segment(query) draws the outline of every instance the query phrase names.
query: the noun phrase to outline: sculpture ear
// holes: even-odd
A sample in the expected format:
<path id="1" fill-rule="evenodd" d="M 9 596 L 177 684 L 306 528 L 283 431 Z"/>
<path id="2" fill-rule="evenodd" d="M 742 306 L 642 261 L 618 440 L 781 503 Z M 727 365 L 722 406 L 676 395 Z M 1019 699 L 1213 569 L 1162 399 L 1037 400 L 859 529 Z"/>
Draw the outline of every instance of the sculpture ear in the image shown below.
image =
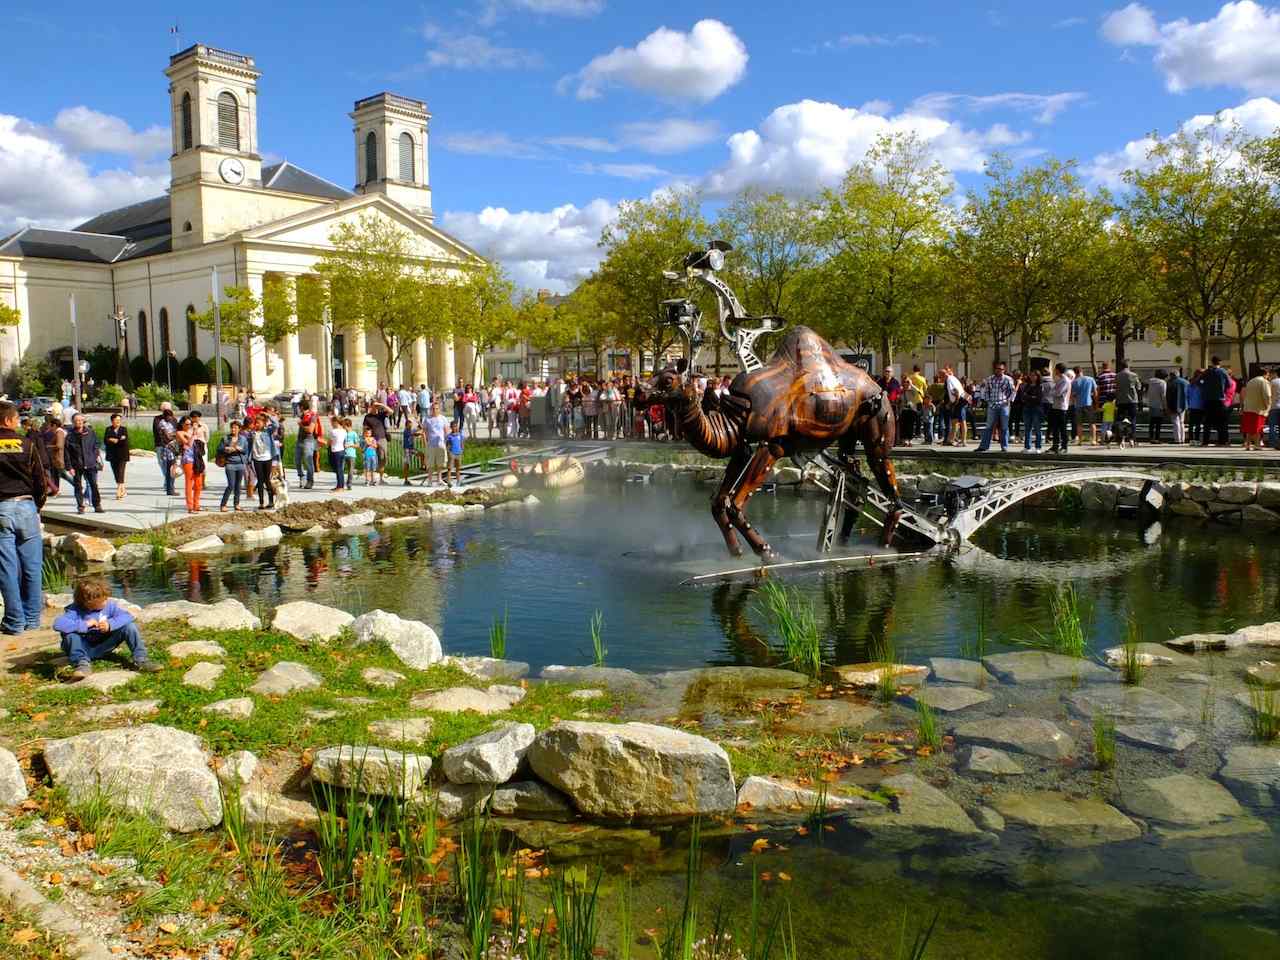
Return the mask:
<path id="1" fill-rule="evenodd" d="M 688 369 L 688 360 L 682 357 L 676 361 L 676 372 L 683 373 Z"/>

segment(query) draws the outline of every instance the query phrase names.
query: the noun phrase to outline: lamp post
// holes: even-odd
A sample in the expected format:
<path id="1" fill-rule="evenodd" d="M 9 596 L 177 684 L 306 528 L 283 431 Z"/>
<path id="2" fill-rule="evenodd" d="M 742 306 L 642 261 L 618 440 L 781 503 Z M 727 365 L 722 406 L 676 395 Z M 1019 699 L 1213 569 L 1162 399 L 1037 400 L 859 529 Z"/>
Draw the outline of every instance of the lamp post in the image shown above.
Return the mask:
<path id="1" fill-rule="evenodd" d="M 73 365 L 73 402 L 77 410 L 82 409 L 82 387 L 78 348 L 78 328 L 76 310 L 75 296 L 72 292 L 69 296 L 70 321 L 73 337 L 72 341 Z"/>
<path id="2" fill-rule="evenodd" d="M 222 383 L 221 327 L 218 282 L 218 270 L 214 264 L 211 274 L 211 293 L 214 327 L 213 332 L 215 344 L 215 393 L 216 417 L 219 430 L 224 425 L 224 413 Z"/>

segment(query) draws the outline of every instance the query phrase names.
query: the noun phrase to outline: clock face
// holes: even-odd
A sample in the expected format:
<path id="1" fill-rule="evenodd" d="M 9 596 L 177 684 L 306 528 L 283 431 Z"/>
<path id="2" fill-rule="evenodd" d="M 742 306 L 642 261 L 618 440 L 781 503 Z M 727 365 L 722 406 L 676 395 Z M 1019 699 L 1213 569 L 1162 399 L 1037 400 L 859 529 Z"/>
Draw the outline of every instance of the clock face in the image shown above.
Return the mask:
<path id="1" fill-rule="evenodd" d="M 237 158 L 229 157 L 222 160 L 219 166 L 219 171 L 220 175 L 224 181 L 230 184 L 239 184 L 244 181 L 245 173 L 245 169 L 242 161 Z"/>

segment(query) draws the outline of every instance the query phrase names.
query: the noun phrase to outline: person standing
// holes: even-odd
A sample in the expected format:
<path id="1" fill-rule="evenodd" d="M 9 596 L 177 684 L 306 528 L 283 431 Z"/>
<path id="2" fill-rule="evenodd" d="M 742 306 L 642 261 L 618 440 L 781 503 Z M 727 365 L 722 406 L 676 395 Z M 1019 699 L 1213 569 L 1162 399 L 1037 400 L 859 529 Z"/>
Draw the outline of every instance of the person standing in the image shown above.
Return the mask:
<path id="1" fill-rule="evenodd" d="M 45 426 L 40 435 L 49 459 L 51 495 L 57 495 L 60 488 L 60 481 L 64 480 L 69 484 L 75 485 L 65 466 L 65 447 L 67 432 L 58 416 L 51 413 L 46 417 Z"/>
<path id="2" fill-rule="evenodd" d="M 314 487 L 316 440 L 318 416 L 311 408 L 310 403 L 305 399 L 301 401 L 298 432 L 296 437 L 295 462 L 299 484 L 306 490 Z"/>
<path id="3" fill-rule="evenodd" d="M 72 475 L 78 514 L 86 513 L 86 501 L 91 504 L 95 512 L 103 513 L 98 483 L 98 474 L 103 460 L 97 434 L 87 423 L 83 414 L 77 413 L 73 420 L 73 428 L 67 437 L 65 452 L 66 464 Z"/>
<path id="4" fill-rule="evenodd" d="M 240 421 L 232 420 L 229 425 L 229 433 L 221 439 L 216 454 L 216 461 L 222 465 L 225 471 L 226 485 L 220 503 L 220 512 L 226 512 L 228 508 L 228 501 L 233 499 L 233 507 L 236 512 L 240 511 L 241 489 L 248 463 L 249 455 L 248 438 L 242 433 Z"/>
<path id="5" fill-rule="evenodd" d="M 1275 367 L 1272 372 L 1271 387 L 1272 405 L 1268 415 L 1268 423 L 1270 446 L 1275 450 L 1280 450 L 1280 367 Z"/>
<path id="6" fill-rule="evenodd" d="M 432 399 L 431 392 L 425 383 L 419 385 L 416 397 L 416 401 L 419 421 L 425 420 L 429 415 L 431 400 Z"/>
<path id="7" fill-rule="evenodd" d="M 250 456 L 255 476 L 258 499 L 258 510 L 273 510 L 275 506 L 275 493 L 271 478 L 273 464 L 279 455 L 278 445 L 269 420 L 265 413 L 260 413 L 255 420 L 255 427 L 250 436 Z"/>
<path id="8" fill-rule="evenodd" d="M 199 425 L 193 422 L 190 417 L 184 417 L 180 422 L 175 438 L 181 446 L 180 460 L 184 481 L 184 493 L 187 511 L 192 514 L 200 512 L 200 503 L 204 484 L 206 447 L 200 436 Z"/>
<path id="9" fill-rule="evenodd" d="M 345 458 L 347 435 L 347 431 L 339 416 L 335 415 L 331 418 L 330 427 L 327 436 L 327 445 L 330 466 L 335 475 L 335 490 L 343 490 L 345 477 Z"/>
<path id="10" fill-rule="evenodd" d="M 1022 399 L 1022 409 L 1024 421 L 1024 451 L 1031 452 L 1034 444 L 1034 450 L 1036 454 L 1042 453 L 1044 413 L 1045 411 L 1043 386 L 1040 371 L 1033 370 L 1024 379 L 1019 392 Z"/>
<path id="11" fill-rule="evenodd" d="M 116 500 L 122 500 L 126 497 L 125 477 L 130 455 L 130 445 L 128 431 L 119 412 L 110 416 L 110 423 L 104 434 L 105 456 L 111 468 L 116 485 Z"/>
<path id="12" fill-rule="evenodd" d="M 1136 443 L 1136 429 L 1138 421 L 1138 409 L 1141 386 L 1138 376 L 1132 372 L 1128 361 L 1121 361 L 1115 380 L 1115 431 L 1122 444 L 1126 437 Z"/>
<path id="13" fill-rule="evenodd" d="M 422 426 L 426 439 L 426 475 L 428 483 L 446 483 L 448 474 L 447 467 L 446 437 L 450 429 L 450 421 L 441 414 L 439 404 L 434 402 L 431 409 L 431 414 Z"/>
<path id="14" fill-rule="evenodd" d="M 1015 391 L 1013 380 L 1007 375 L 1005 363 L 997 360 L 993 365 L 993 373 L 983 383 L 980 389 L 985 398 L 987 406 L 987 418 L 985 428 L 977 452 L 986 452 L 990 447 L 993 433 L 998 429 L 1001 451 L 1008 452 L 1010 410 Z"/>
<path id="15" fill-rule="evenodd" d="M 1146 384 L 1146 402 L 1149 421 L 1148 442 L 1153 444 L 1162 443 L 1162 431 L 1166 418 L 1167 385 L 1166 381 L 1167 373 L 1163 370 L 1158 370 L 1155 375 Z"/>
<path id="16" fill-rule="evenodd" d="M 389 407 L 377 402 L 372 402 L 363 420 L 362 429 L 363 434 L 371 434 L 377 450 L 378 471 L 380 480 L 385 484 L 385 472 L 387 460 Z"/>
<path id="17" fill-rule="evenodd" d="M 1204 371 L 1201 380 L 1201 390 L 1204 409 L 1204 419 L 1202 447 L 1210 446 L 1210 437 L 1216 432 L 1218 446 L 1229 446 L 1228 421 L 1230 408 L 1231 380 L 1226 370 L 1222 367 L 1220 357 L 1213 356 L 1210 367 Z"/>
<path id="18" fill-rule="evenodd" d="M 1071 386 L 1072 439 L 1079 443 L 1081 437 L 1094 423 L 1093 411 L 1097 400 L 1098 385 L 1094 377 L 1084 373 L 1081 367 L 1077 366 L 1073 370 L 1074 376 Z M 1093 440 L 1096 446 L 1097 436 L 1096 429 L 1093 433 Z"/>
<path id="19" fill-rule="evenodd" d="M 1188 401 L 1188 392 L 1189 384 L 1177 367 L 1170 371 L 1166 392 L 1166 408 L 1173 432 L 1173 442 L 1178 445 L 1183 445 L 1186 441 L 1185 419 Z"/>
<path id="20" fill-rule="evenodd" d="M 42 585 L 43 546 L 39 511 L 43 508 L 48 492 L 46 472 L 35 439 L 18 434 L 19 416 L 16 404 L 0 400 L 0 594 L 4 602 L 3 616 L 0 620 L 0 633 L 12 635 L 39 628 L 44 605 Z"/>
<path id="21" fill-rule="evenodd" d="M 174 467 L 175 459 L 172 444 L 177 425 L 170 401 L 165 401 L 161 403 L 160 411 L 153 419 L 152 425 L 154 446 L 157 460 L 163 476 L 165 495 L 170 496 L 176 495 L 175 486 Z"/>
<path id="22" fill-rule="evenodd" d="M 947 403 L 951 421 L 948 438 L 943 444 L 949 446 L 964 446 L 967 440 L 967 428 L 966 411 L 971 399 L 959 377 L 955 373 L 953 368 L 949 366 L 944 368 Z"/>
<path id="23" fill-rule="evenodd" d="M 1261 369 L 1257 375 L 1249 380 L 1244 388 L 1242 402 L 1241 429 L 1245 450 L 1263 450 L 1262 433 L 1269 413 L 1272 408 L 1272 395 L 1269 369 Z"/>
<path id="24" fill-rule="evenodd" d="M 1186 416 L 1188 427 L 1188 443 L 1197 443 L 1202 439 L 1204 416 L 1203 389 L 1203 370 L 1197 370 L 1190 379 L 1187 394 L 1187 411 Z"/>
<path id="25" fill-rule="evenodd" d="M 1050 450 L 1052 454 L 1066 454 L 1069 449 L 1069 437 L 1067 429 L 1067 414 L 1071 400 L 1072 375 L 1064 363 L 1059 363 L 1055 366 L 1050 392 L 1049 430 Z"/>

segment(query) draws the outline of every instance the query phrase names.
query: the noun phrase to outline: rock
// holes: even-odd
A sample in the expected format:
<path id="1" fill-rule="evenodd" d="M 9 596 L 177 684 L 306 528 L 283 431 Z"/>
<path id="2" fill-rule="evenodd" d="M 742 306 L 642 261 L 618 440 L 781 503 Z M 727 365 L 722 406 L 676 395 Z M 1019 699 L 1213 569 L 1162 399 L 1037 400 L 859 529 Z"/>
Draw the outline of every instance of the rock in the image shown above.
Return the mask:
<path id="1" fill-rule="evenodd" d="M 163 726 L 147 724 L 139 726 L 84 733 L 65 739 L 46 742 L 43 755 L 54 784 L 65 789 L 71 804 L 91 802 L 102 790 L 108 799 L 136 814 L 156 816 L 168 829 L 183 833 L 211 828 L 223 820 L 219 782 L 209 766 L 210 759 L 197 735 Z"/>
<path id="2" fill-rule="evenodd" d="M 1006 822 L 1003 816 L 989 806 L 982 805 L 978 807 L 973 816 L 975 821 L 981 829 L 998 833 L 1003 831 L 1006 827 Z"/>
<path id="3" fill-rule="evenodd" d="M 149 699 L 90 707 L 81 711 L 78 715 L 81 720 L 89 723 L 110 721 L 120 719 L 136 719 L 151 716 L 159 712 L 160 701 L 156 699 Z"/>
<path id="4" fill-rule="evenodd" d="M 616 690 L 633 691 L 645 691 L 654 689 L 654 681 L 631 670 L 600 666 L 573 666 L 551 665 L 544 668 L 540 675 L 541 679 L 555 682 L 601 686 Z"/>
<path id="5" fill-rule="evenodd" d="M 178 556 L 177 552 L 167 548 L 160 548 L 159 553 L 152 544 L 135 542 L 123 544 L 117 548 L 112 559 L 112 566 L 118 569 L 149 566 L 157 562 L 164 562 Z"/>
<path id="6" fill-rule="evenodd" d="M 815 790 L 802 787 L 791 781 L 751 775 L 743 781 L 737 793 L 737 811 L 742 814 L 758 812 L 795 814 L 801 816 L 808 816 L 818 812 L 819 802 L 822 801 L 822 813 L 833 813 L 853 811 L 872 811 L 883 814 L 885 805 L 869 798 L 828 793 L 824 798 Z"/>
<path id="7" fill-rule="evenodd" d="M 139 674 L 128 670 L 117 669 L 95 672 L 89 677 L 79 682 L 78 687 L 91 689 L 104 694 L 126 685 L 138 678 Z"/>
<path id="8" fill-rule="evenodd" d="M 1280 526 L 1280 513 L 1270 509 L 1254 504 L 1248 504 L 1243 507 L 1241 516 L 1243 523 L 1255 529 L 1274 529 Z"/>
<path id="9" fill-rule="evenodd" d="M 498 788 L 493 793 L 489 808 L 492 813 L 503 816 L 513 816 L 535 819 L 567 820 L 574 817 L 575 813 L 566 796 L 539 781 L 522 781 L 507 784 Z"/>
<path id="10" fill-rule="evenodd" d="M 310 721 L 319 723 L 328 721 L 342 716 L 342 711 L 334 708 L 308 708 L 303 711 L 305 717 Z"/>
<path id="11" fill-rule="evenodd" d="M 240 806 L 246 825 L 258 829 L 275 831 L 292 829 L 305 830 L 313 829 L 319 822 L 319 813 L 316 807 L 309 802 L 292 799 L 262 790 L 247 790 L 240 795 Z"/>
<path id="12" fill-rule="evenodd" d="M 1153 720 L 1168 721 L 1181 719 L 1187 716 L 1188 710 L 1173 699 L 1146 688 L 1116 685 L 1101 685 L 1080 689 L 1064 697 L 1071 713 L 1088 720 L 1098 715 L 1119 719 Z"/>
<path id="13" fill-rule="evenodd" d="M 1073 799 L 1054 792 L 1007 793 L 992 798 L 990 804 L 1010 823 L 1030 828 L 1041 842 L 1054 847 L 1077 848 L 1138 838 L 1142 834 L 1139 826 L 1112 806 L 1096 799 Z"/>
<path id="14" fill-rule="evenodd" d="M 413 717 L 400 719 L 385 719 L 372 722 L 368 726 L 368 732 L 376 738 L 397 742 L 422 743 L 430 738 L 434 722 L 431 717 Z"/>
<path id="15" fill-rule="evenodd" d="M 845 729 L 856 729 L 876 721 L 880 715 L 879 709 L 845 700 L 834 699 L 830 700 L 815 700 L 806 702 L 799 712 L 789 717 L 779 725 L 779 732 L 791 734 L 830 734 Z"/>
<path id="16" fill-rule="evenodd" d="M 308 601 L 295 601 L 278 606 L 275 610 L 271 626 L 272 630 L 283 633 L 303 642 L 326 642 L 336 638 L 354 621 L 354 617 L 345 611 Z"/>
<path id="17" fill-rule="evenodd" d="M 1167 752 L 1180 752 L 1196 742 L 1198 738 L 1195 732 L 1189 728 L 1165 722 L 1133 722 L 1116 724 L 1116 737 L 1122 741 Z"/>
<path id="18" fill-rule="evenodd" d="M 378 687 L 390 689 L 407 680 L 406 676 L 398 672 L 381 668 L 369 667 L 362 671 L 361 677 L 367 684 Z"/>
<path id="19" fill-rule="evenodd" d="M 258 529 L 243 528 L 229 538 L 247 548 L 254 548 L 272 545 L 279 543 L 283 536 L 283 531 L 279 525 L 274 524 Z"/>
<path id="20" fill-rule="evenodd" d="M 935 473 L 931 473 L 920 478 L 918 482 L 918 488 L 922 494 L 932 494 L 934 495 L 943 493 L 951 481 L 951 478 L 941 474 Z"/>
<path id="21" fill-rule="evenodd" d="M 1168 512 L 1177 516 L 1202 519 L 1207 518 L 1208 513 L 1204 504 L 1188 498 L 1177 500 L 1168 505 Z"/>
<path id="22" fill-rule="evenodd" d="M 810 678 L 798 672 L 784 669 L 747 666 L 717 666 L 689 670 L 671 671 L 647 677 L 661 687 L 682 692 L 683 696 L 723 696 L 740 694 L 763 689 L 774 690 L 803 690 L 812 684 Z"/>
<path id="23" fill-rule="evenodd" d="M 1280 647 L 1280 622 L 1273 622 L 1244 627 L 1232 635 L 1233 640 L 1242 642 L 1246 645 Z"/>
<path id="24" fill-rule="evenodd" d="M 424 623 L 400 618 L 394 614 L 379 610 L 375 610 L 362 615 L 351 622 L 355 645 L 361 645 L 376 642 L 384 644 L 402 663 L 413 669 L 424 670 L 441 659 L 442 653 L 440 641 L 434 630 Z"/>
<path id="25" fill-rule="evenodd" d="M 203 711 L 214 713 L 236 719 L 245 719 L 251 716 L 255 707 L 254 701 L 249 697 L 220 700 L 209 704 L 202 708 Z"/>
<path id="26" fill-rule="evenodd" d="M 1259 506 L 1270 509 L 1280 509 L 1280 482 L 1270 481 L 1258 482 L 1256 501 Z"/>
<path id="27" fill-rule="evenodd" d="M 437 521 L 447 521 L 461 519 L 468 514 L 465 508 L 455 504 L 440 503 L 431 505 L 419 511 L 419 518 Z"/>
<path id="28" fill-rule="evenodd" d="M 339 530 L 358 528 L 373 525 L 376 515 L 373 510 L 366 510 L 351 513 L 337 518 L 336 525 Z"/>
<path id="29" fill-rule="evenodd" d="M 316 689 L 322 685 L 322 678 L 305 665 L 296 662 L 282 661 L 260 674 L 255 684 L 249 688 L 249 692 L 269 696 L 281 696 L 301 690 Z"/>
<path id="30" fill-rule="evenodd" d="M 258 758 L 251 752 L 246 750 L 242 750 L 233 753 L 215 762 L 215 773 L 221 783 L 229 789 L 237 789 L 248 785 L 257 771 L 259 764 Z"/>
<path id="31" fill-rule="evenodd" d="M 1214 520 L 1226 523 L 1233 523 L 1243 521 L 1243 507 L 1239 505 L 1220 501 L 1212 501 L 1207 506 L 1208 512 Z"/>
<path id="32" fill-rule="evenodd" d="M 46 609 L 53 610 L 60 612 L 75 601 L 73 594 L 67 593 L 60 593 L 56 594 L 44 593 L 44 604 Z"/>
<path id="33" fill-rule="evenodd" d="M 410 708 L 442 713 L 469 711 L 485 715 L 506 712 L 526 694 L 521 688 L 495 685 L 487 689 L 478 689 L 470 687 L 456 687 L 418 694 L 411 699 Z"/>
<path id="34" fill-rule="evenodd" d="M 933 709 L 946 713 L 956 712 L 978 704 L 993 700 L 993 695 L 970 687 L 955 685 L 922 686 L 901 699 L 913 707 L 918 703 L 924 703 Z"/>
<path id="35" fill-rule="evenodd" d="M 548 857 L 555 861 L 568 860 L 596 859 L 604 856 L 635 858 L 647 855 L 655 860 L 663 843 L 659 835 L 649 830 L 581 822 L 559 823 L 544 819 L 506 821 L 501 826 L 512 831 L 523 846 L 546 851 Z"/>
<path id="36" fill-rule="evenodd" d="M 1280 665 L 1270 661 L 1262 661 L 1246 668 L 1245 679 L 1247 683 L 1267 689 L 1275 689 L 1280 688 Z"/>
<path id="37" fill-rule="evenodd" d="M 1224 786 L 1208 779 L 1177 772 L 1165 777 L 1145 779 L 1126 787 L 1123 792 L 1122 803 L 1126 810 L 1140 817 L 1176 824 L 1197 826 L 1243 815 L 1244 811 Z"/>
<path id="38" fill-rule="evenodd" d="M 209 535 L 188 542 L 181 545 L 177 548 L 179 553 L 185 555 L 195 555 L 219 552 L 225 548 L 225 544 L 221 538 L 215 535 Z"/>
<path id="39" fill-rule="evenodd" d="M 480 679 L 491 680 L 518 680 L 527 676 L 530 668 L 528 663 L 518 661 L 479 656 L 470 657 L 446 656 L 440 661 L 445 664 L 456 667 L 469 675 Z"/>
<path id="40" fill-rule="evenodd" d="M 858 663 L 854 664 L 835 666 L 833 670 L 843 684 L 866 688 L 878 687 L 883 677 L 891 675 L 897 685 L 911 685 L 921 683 L 929 675 L 929 668 L 921 665 L 909 664 Z"/>
<path id="41" fill-rule="evenodd" d="M 27 799 L 28 793 L 25 779 L 15 754 L 0 746 L 0 808 L 12 807 Z"/>
<path id="42" fill-rule="evenodd" d="M 1222 650 L 1229 649 L 1245 645 L 1246 641 L 1235 634 L 1189 634 L 1164 641 L 1165 645 L 1179 650 L 1200 651 Z"/>
<path id="43" fill-rule="evenodd" d="M 728 756 L 721 747 L 706 738 L 677 730 L 644 723 L 613 724 L 569 720 L 541 732 L 527 752 L 530 765 L 539 778 L 567 794 L 578 809 L 587 814 L 624 819 L 639 816 L 686 816 L 733 811 L 736 804 L 736 792 Z"/>
<path id="44" fill-rule="evenodd" d="M 1164 842 L 1192 842 L 1213 839 L 1235 838 L 1271 833 L 1267 822 L 1254 816 L 1245 815 L 1207 824 L 1192 826 L 1173 825 L 1157 822 L 1151 825 L 1152 831 Z"/>
<path id="45" fill-rule="evenodd" d="M 942 792 L 913 774 L 900 774 L 881 781 L 881 789 L 889 788 L 894 794 L 894 810 L 860 818 L 851 822 L 857 829 L 870 834 L 881 845 L 892 850 L 908 850 L 934 842 L 963 838 L 975 839 L 982 833 L 960 806 Z"/>
<path id="46" fill-rule="evenodd" d="M 602 698 L 606 696 L 606 691 L 599 689 L 588 688 L 570 691 L 567 695 L 569 699 L 581 701 L 588 701 Z"/>
<path id="47" fill-rule="evenodd" d="M 1217 492 L 1216 500 L 1231 505 L 1241 505 L 1254 503 L 1257 497 L 1257 482 L 1234 481 L 1219 485 Z"/>
<path id="48" fill-rule="evenodd" d="M 1159 643 L 1142 642 L 1135 645 L 1136 659 L 1141 666 L 1191 666 L 1194 662 L 1194 658 L 1185 654 L 1178 653 Z M 1126 660 L 1126 653 L 1124 645 L 1105 649 L 1104 656 L 1108 665 L 1117 668 L 1123 667 Z"/>
<path id="49" fill-rule="evenodd" d="M 1258 689 L 1236 693 L 1233 699 L 1249 713 L 1267 715 L 1280 718 L 1280 699 L 1269 695 L 1264 690 Z"/>
<path id="50" fill-rule="evenodd" d="M 117 550 L 112 543 L 106 539 L 85 534 L 72 534 L 70 551 L 75 558 L 81 562 L 105 564 L 111 562 Z"/>
<path id="51" fill-rule="evenodd" d="M 458 784 L 474 783 L 494 785 L 505 783 L 514 776 L 536 735 L 535 727 L 527 723 L 510 723 L 474 737 L 444 751 L 440 761 L 445 775 L 451 782 Z"/>
<path id="52" fill-rule="evenodd" d="M 410 515 L 408 516 L 389 516 L 381 517 L 376 520 L 376 525 L 382 527 L 395 526 L 411 524 L 420 522 L 420 518 L 416 515 Z"/>
<path id="53" fill-rule="evenodd" d="M 987 656 L 981 659 L 986 668 L 1003 682 L 1015 684 L 1031 684 L 1070 679 L 1092 679 L 1112 676 L 1110 671 L 1092 661 L 1043 651 L 1018 651 Z"/>
<path id="54" fill-rule="evenodd" d="M 220 658 L 226 656 L 226 650 L 219 644 L 209 641 L 180 641 L 169 645 L 166 652 L 169 657 L 175 659 L 184 659 L 192 657 L 207 657 Z"/>
<path id="55" fill-rule="evenodd" d="M 141 624 L 173 620 L 181 620 L 185 622 L 190 616 L 203 612 L 204 605 L 184 600 L 177 600 L 150 604 L 142 608 L 141 612 L 135 619 Z"/>
<path id="56" fill-rule="evenodd" d="M 1026 771 L 1004 752 L 994 748 L 975 745 L 964 749 L 959 755 L 960 768 L 971 773 L 992 776 L 1022 775 Z"/>
<path id="57" fill-rule="evenodd" d="M 191 667 L 182 677 L 183 685 L 194 687 L 208 691 L 213 689 L 226 667 L 224 665 L 207 662 L 200 662 Z"/>
<path id="58" fill-rule="evenodd" d="M 979 661 L 939 657 L 928 660 L 931 670 L 930 678 L 937 681 L 965 684 L 971 686 L 980 685 L 992 679 Z"/>
<path id="59" fill-rule="evenodd" d="M 188 626 L 199 629 L 228 630 L 258 630 L 261 626 L 261 620 L 252 613 L 239 601 L 233 598 L 225 598 L 211 605 L 201 605 L 201 609 L 186 618 Z"/>
<path id="60" fill-rule="evenodd" d="M 1193 501 L 1206 504 L 1215 499 L 1216 495 L 1215 487 L 1212 485 L 1193 483 L 1186 488 L 1186 497 Z"/>
<path id="61" fill-rule="evenodd" d="M 1071 737 L 1050 721 L 1037 718 L 999 717 L 965 723 L 956 728 L 955 733 L 958 740 L 985 745 L 1005 748 L 1053 760 L 1069 758 L 1074 753 L 1074 743 Z"/>
<path id="62" fill-rule="evenodd" d="M 1213 678 L 1207 674 L 1196 672 L 1186 672 L 1175 675 L 1174 681 L 1180 683 L 1206 685 L 1213 683 Z"/>
<path id="63" fill-rule="evenodd" d="M 352 789 L 360 793 L 405 799 L 418 793 L 424 785 L 432 763 L 430 756 L 403 753 L 376 746 L 356 746 L 347 745 L 324 748 L 314 752 L 310 776 L 319 782 Z"/>
<path id="64" fill-rule="evenodd" d="M 1239 800 L 1254 806 L 1267 807 L 1280 804 L 1280 748 L 1269 746 L 1238 745 L 1228 748 L 1224 758 L 1224 764 L 1217 775 Z"/>
<path id="65" fill-rule="evenodd" d="M 303 530 L 303 535 L 313 538 L 325 537 L 328 533 L 328 529 L 321 524 L 315 524 Z"/>
<path id="66" fill-rule="evenodd" d="M 485 810 L 491 799 L 493 791 L 491 786 L 480 784 L 461 784 L 443 783 L 431 797 L 437 817 L 446 821 L 454 821 L 469 817 Z"/>
<path id="67" fill-rule="evenodd" d="M 1119 486 L 1115 484 L 1097 481 L 1086 481 L 1081 485 L 1080 489 L 1084 509 L 1088 512 L 1100 512 L 1111 513 L 1115 511 L 1120 492 Z"/>

